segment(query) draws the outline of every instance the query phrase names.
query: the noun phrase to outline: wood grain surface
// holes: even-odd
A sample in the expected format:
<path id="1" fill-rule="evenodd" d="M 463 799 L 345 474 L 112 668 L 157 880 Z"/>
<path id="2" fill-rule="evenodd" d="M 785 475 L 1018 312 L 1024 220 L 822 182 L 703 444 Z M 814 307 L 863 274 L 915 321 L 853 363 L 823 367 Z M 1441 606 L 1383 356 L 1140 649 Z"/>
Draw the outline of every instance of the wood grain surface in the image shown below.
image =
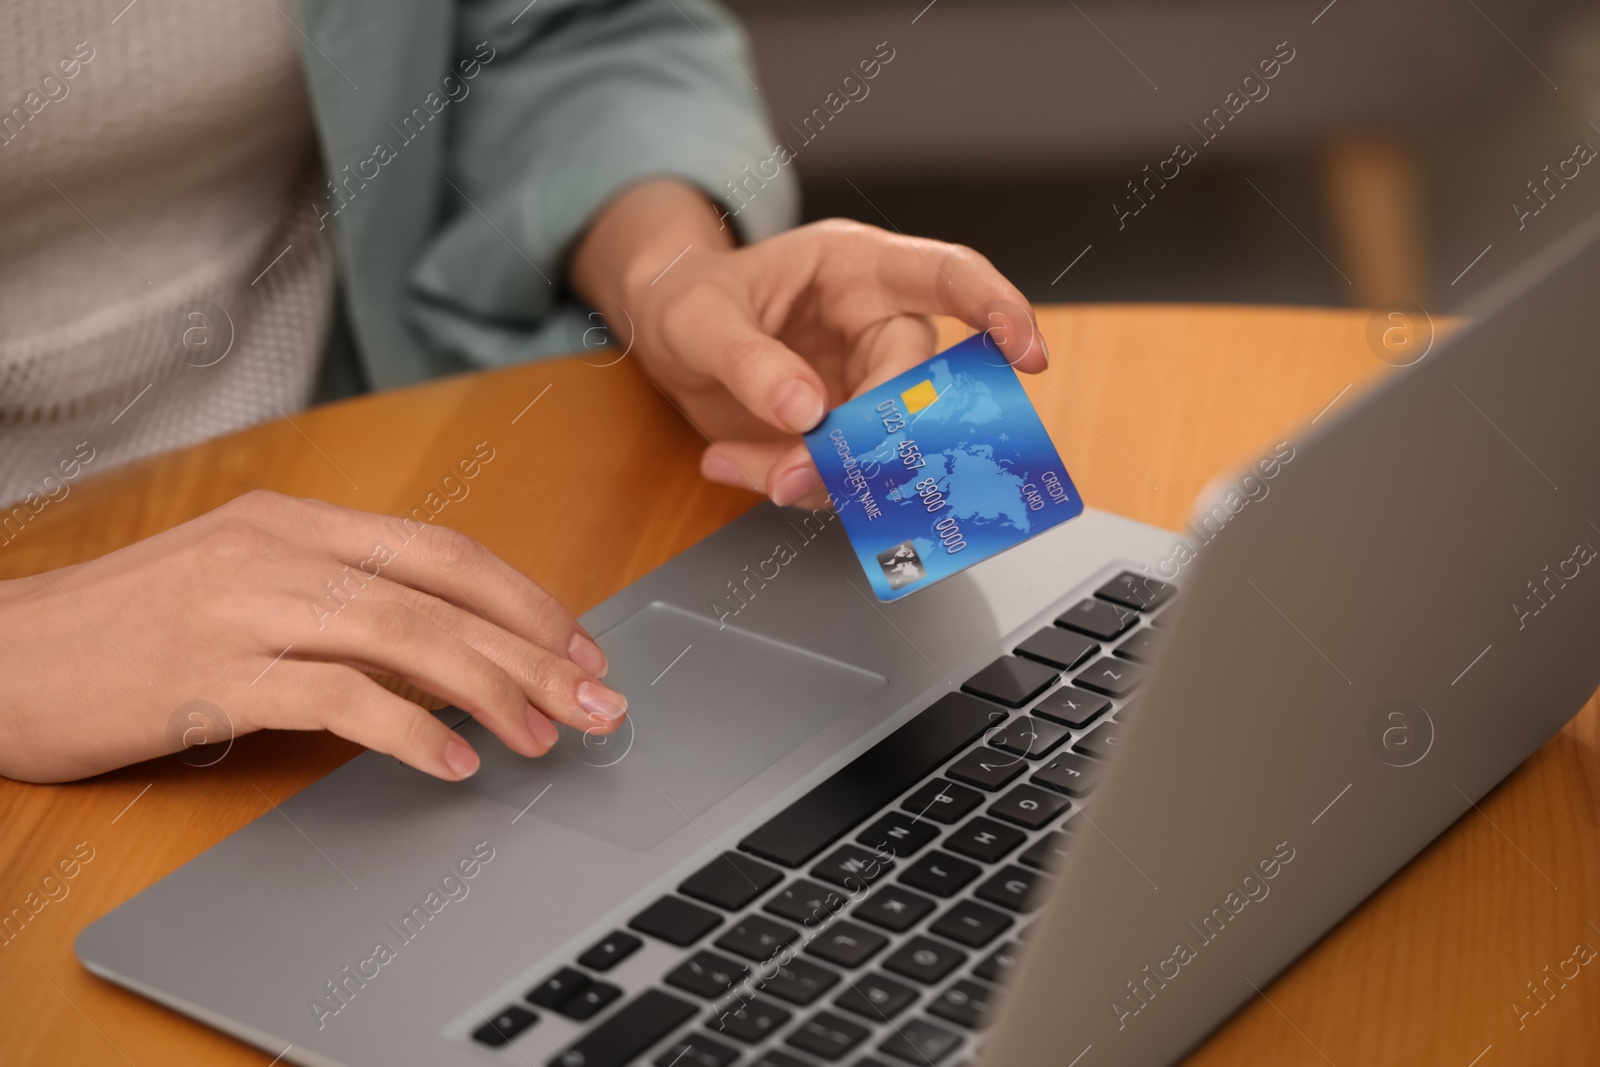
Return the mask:
<path id="1" fill-rule="evenodd" d="M 455 379 L 322 408 L 78 483 L 0 551 L 0 579 L 83 561 L 191 518 L 251 488 L 264 487 L 381 513 L 409 513 L 482 440 L 496 451 L 463 500 L 450 503 L 437 519 L 475 536 L 581 613 L 749 508 L 753 495 L 702 482 L 696 468 L 703 440 L 639 372 L 631 359 L 602 353 Z M 1600 850 L 1596 843 L 1600 729 L 1592 701 L 1568 727 L 1210 1040 L 1192 1059 L 1193 1065 L 1580 1064 L 1600 1062 L 1600 960 L 1547 982 L 1580 943 L 1600 948 Z M 265 1065 L 270 1057 L 88 974 L 72 955 L 72 939 L 88 923 L 357 753 L 355 746 L 326 734 L 268 733 L 241 738 L 217 765 L 198 769 L 171 757 L 62 787 L 0 782 L 0 916 L 43 899 L 43 878 L 68 863 L 67 893 L 0 934 L 0 1064 Z M 1175 529 L 1194 497 L 1211 479 L 1357 394 L 1385 368 L 1367 347 L 1365 312 L 1253 308 L 1094 306 L 1045 309 L 1040 316 L 1055 362 L 1027 387 L 1089 504 Z M 967 331 L 945 326 L 947 342 Z"/>

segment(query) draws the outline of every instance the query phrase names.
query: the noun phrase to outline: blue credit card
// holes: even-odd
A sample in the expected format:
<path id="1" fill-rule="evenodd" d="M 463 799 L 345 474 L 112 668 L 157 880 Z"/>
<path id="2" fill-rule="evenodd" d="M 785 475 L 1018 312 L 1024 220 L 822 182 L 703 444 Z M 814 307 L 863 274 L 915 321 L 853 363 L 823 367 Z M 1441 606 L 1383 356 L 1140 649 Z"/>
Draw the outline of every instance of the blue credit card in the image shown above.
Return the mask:
<path id="1" fill-rule="evenodd" d="M 804 439 L 879 601 L 889 602 L 920 590 L 1081 514 L 1084 505 L 1018 377 L 987 333 L 980 333 L 833 410 Z"/>

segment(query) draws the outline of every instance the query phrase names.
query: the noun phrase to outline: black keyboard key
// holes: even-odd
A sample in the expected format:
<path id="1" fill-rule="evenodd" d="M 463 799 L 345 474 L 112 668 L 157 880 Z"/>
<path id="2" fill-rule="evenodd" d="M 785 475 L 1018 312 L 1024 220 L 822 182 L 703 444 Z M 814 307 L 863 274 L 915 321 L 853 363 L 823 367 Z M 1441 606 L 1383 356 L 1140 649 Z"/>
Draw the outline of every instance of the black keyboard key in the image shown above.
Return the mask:
<path id="1" fill-rule="evenodd" d="M 757 989 L 802 1007 L 808 1005 L 837 984 L 840 973 L 791 956 L 784 964 L 758 982 Z"/>
<path id="2" fill-rule="evenodd" d="M 949 897 L 973 880 L 980 872 L 980 867 L 943 851 L 935 851 L 926 855 L 908 867 L 899 880 L 903 883 L 941 897 Z"/>
<path id="3" fill-rule="evenodd" d="M 973 974 L 982 979 L 999 984 L 1005 982 L 1020 962 L 1018 945 L 1014 942 L 1009 942 L 996 950 L 974 967 Z"/>
<path id="4" fill-rule="evenodd" d="M 664 976 L 665 983 L 707 999 L 714 999 L 723 995 L 746 976 L 748 969 L 744 964 L 708 951 L 699 951 Z"/>
<path id="5" fill-rule="evenodd" d="M 677 888 L 681 894 L 730 910 L 737 910 L 745 906 L 782 880 L 782 872 L 741 853 L 725 852 L 692 875 Z"/>
<path id="6" fill-rule="evenodd" d="M 954 852 L 988 863 L 996 862 L 1021 844 L 1025 839 L 1025 835 L 1016 829 L 983 817 L 976 817 L 949 835 L 944 842 L 944 846 Z"/>
<path id="7" fill-rule="evenodd" d="M 882 1052 L 918 1067 L 931 1067 L 947 1056 L 961 1044 L 961 1035 L 921 1019 L 913 1019 L 902 1027 L 879 1047 Z"/>
<path id="8" fill-rule="evenodd" d="M 883 967 L 896 973 L 926 984 L 931 984 L 940 981 L 967 959 L 967 953 L 927 937 L 919 936 L 910 940 L 885 959 Z"/>
<path id="9" fill-rule="evenodd" d="M 786 1037 L 786 1043 L 828 1061 L 837 1060 L 861 1043 L 870 1034 L 867 1028 L 831 1012 L 824 1011 L 804 1022 Z"/>
<path id="10" fill-rule="evenodd" d="M 962 687 L 963 691 L 992 700 L 1009 708 L 1021 708 L 1035 698 L 1059 678 L 1059 671 L 1035 661 L 1014 656 L 1001 656 L 967 680 Z"/>
<path id="11" fill-rule="evenodd" d="M 709 1028 L 745 1043 L 754 1044 L 761 1042 L 786 1025 L 792 1017 L 791 1012 L 771 1002 L 753 998 L 729 1005 L 727 1009 L 715 1016 Z"/>
<path id="12" fill-rule="evenodd" d="M 1133 626 L 1138 620 L 1138 612 L 1102 600 L 1086 598 L 1055 620 L 1058 625 L 1103 641 L 1110 641 Z"/>
<path id="13" fill-rule="evenodd" d="M 1018 824 L 1028 829 L 1040 829 L 1068 808 L 1070 801 L 1061 794 L 1025 784 L 1016 787 L 989 807 L 988 813 L 998 818 Z"/>
<path id="14" fill-rule="evenodd" d="M 600 981 L 593 981 L 572 996 L 562 1001 L 555 1009 L 561 1014 L 576 1021 L 587 1021 L 621 996 L 624 991 L 611 983 Z"/>
<path id="15" fill-rule="evenodd" d="M 951 777 L 989 791 L 997 791 L 1030 768 L 1025 758 L 995 751 L 985 746 L 968 752 L 948 768 L 946 773 Z"/>
<path id="16" fill-rule="evenodd" d="M 1120 698 L 1127 696 L 1144 678 L 1145 670 L 1132 662 L 1102 656 L 1074 678 L 1074 685 L 1103 693 L 1111 697 Z"/>
<path id="17" fill-rule="evenodd" d="M 806 951 L 823 959 L 847 968 L 859 967 L 886 946 L 889 940 L 884 936 L 853 922 L 842 920 L 833 924 L 807 944 Z"/>
<path id="18" fill-rule="evenodd" d="M 975 889 L 975 895 L 982 899 L 1017 912 L 1030 912 L 1043 901 L 1043 891 L 1051 880 L 1036 872 L 1009 864 Z"/>
<path id="19" fill-rule="evenodd" d="M 954 824 L 980 804 L 983 798 L 981 794 L 969 788 L 941 779 L 934 779 L 916 790 L 902 804 L 902 808 L 923 819 L 929 819 L 945 825 Z"/>
<path id="20" fill-rule="evenodd" d="M 1111 702 L 1102 695 L 1069 686 L 1064 686 L 1049 693 L 1043 701 L 1031 710 L 1031 714 L 1051 720 L 1076 730 L 1082 730 L 1111 707 Z"/>
<path id="21" fill-rule="evenodd" d="M 836 849 L 810 869 L 809 873 L 814 877 L 839 886 L 853 893 L 859 892 L 886 874 L 893 866 L 893 860 L 887 856 L 853 844 L 846 844 Z"/>
<path id="22" fill-rule="evenodd" d="M 768 900 L 764 906 L 764 910 L 807 926 L 817 925 L 845 906 L 848 901 L 846 897 L 835 889 L 808 880 L 800 879 L 791 883 Z"/>
<path id="23" fill-rule="evenodd" d="M 813 1067 L 812 1063 L 799 1057 L 793 1056 L 779 1049 L 768 1049 L 759 1054 L 749 1067 Z"/>
<path id="24" fill-rule="evenodd" d="M 722 920 L 718 914 L 700 906 L 674 896 L 664 896 L 634 917 L 628 924 L 630 928 L 684 948 L 693 943 L 720 924 Z"/>
<path id="25" fill-rule="evenodd" d="M 1164 642 L 1162 636 L 1154 629 L 1147 627 L 1136 631 L 1121 641 L 1113 651 L 1116 656 L 1146 665 L 1154 663 L 1160 656 Z"/>
<path id="26" fill-rule="evenodd" d="M 963 900 L 954 905 L 929 926 L 929 932 L 971 947 L 983 947 L 1013 924 L 1014 920 L 1009 916 L 973 901 Z"/>
<path id="27" fill-rule="evenodd" d="M 980 983 L 962 978 L 943 991 L 928 1007 L 929 1013 L 970 1029 L 982 1028 L 991 1007 L 992 990 Z"/>
<path id="28" fill-rule="evenodd" d="M 1176 595 L 1176 587 L 1166 582 L 1131 571 L 1124 571 L 1106 583 L 1096 591 L 1095 596 L 1137 610 L 1148 611 L 1160 607 Z"/>
<path id="29" fill-rule="evenodd" d="M 572 968 L 562 968 L 528 992 L 525 997 L 531 1003 L 548 1008 L 555 1008 L 565 1000 L 581 991 L 591 983 L 589 976 Z"/>
<path id="30" fill-rule="evenodd" d="M 1074 750 L 1101 761 L 1111 759 L 1116 749 L 1122 742 L 1123 733 L 1118 723 L 1113 722 L 1104 725 L 1092 732 L 1073 746 Z"/>
<path id="31" fill-rule="evenodd" d="M 883 975 L 871 973 L 847 979 L 849 987 L 835 1001 L 836 1006 L 876 1022 L 889 1020 L 915 1000 L 918 994 L 916 989 Z"/>
<path id="32" fill-rule="evenodd" d="M 937 826 L 908 813 L 890 810 L 857 836 L 857 841 L 883 854 L 902 858 L 912 855 L 934 839 L 938 833 Z"/>
<path id="33" fill-rule="evenodd" d="M 1005 725 L 989 738 L 989 745 L 1004 752 L 1035 759 L 1044 757 L 1066 740 L 1069 735 L 1068 728 L 1045 719 L 1031 716 L 1020 716 Z"/>
<path id="34" fill-rule="evenodd" d="M 658 990 L 650 989 L 641 994 L 585 1034 L 565 1051 L 550 1061 L 551 1067 L 624 1067 L 693 1016 L 697 1010 L 692 1004 Z"/>
<path id="35" fill-rule="evenodd" d="M 727 1067 L 739 1057 L 738 1050 L 702 1034 L 692 1034 L 668 1047 L 667 1051 L 653 1061 L 655 1067 Z"/>
<path id="36" fill-rule="evenodd" d="M 1015 648 L 1017 654 L 1042 662 L 1053 667 L 1065 670 L 1071 669 L 1101 649 L 1099 644 L 1079 634 L 1053 626 L 1040 630 Z"/>
<path id="37" fill-rule="evenodd" d="M 891 884 L 881 886 L 868 896 L 865 902 L 854 909 L 853 916 L 861 920 L 896 933 L 907 931 L 936 907 L 933 901 L 900 886 Z"/>
<path id="38" fill-rule="evenodd" d="M 1093 761 L 1071 752 L 1062 752 L 1051 758 L 1029 780 L 1034 783 L 1048 787 L 1074 797 L 1084 797 L 1093 786 L 1097 768 Z"/>
<path id="39" fill-rule="evenodd" d="M 1060 832 L 1052 832 L 1041 837 L 1017 858 L 1020 863 L 1039 870 L 1050 871 L 1065 857 L 1069 842 L 1068 834 Z"/>
<path id="40" fill-rule="evenodd" d="M 837 972 L 800 959 L 791 958 L 761 982 L 759 988 L 763 991 L 789 1002 L 803 1006 L 809 1005 L 839 982 L 841 977 Z"/>
<path id="41" fill-rule="evenodd" d="M 1003 713 L 965 694 L 950 693 L 896 730 L 741 841 L 742 849 L 789 867 L 800 866 L 866 818 L 875 814 L 970 744 L 995 722 L 1004 718 Z"/>
<path id="42" fill-rule="evenodd" d="M 475 1041 L 490 1047 L 503 1047 L 538 1021 L 538 1015 L 520 1006 L 513 1005 L 506 1008 L 480 1027 L 473 1031 L 472 1036 Z"/>
<path id="43" fill-rule="evenodd" d="M 785 946 L 792 943 L 800 937 L 799 932 L 793 927 L 759 915 L 748 915 L 736 921 L 733 926 L 714 942 L 717 947 L 757 962 L 763 962 L 769 959 Z"/>
<path id="44" fill-rule="evenodd" d="M 613 931 L 578 957 L 578 964 L 600 972 L 607 971 L 639 949 L 643 943 L 641 939 L 621 931 Z"/>

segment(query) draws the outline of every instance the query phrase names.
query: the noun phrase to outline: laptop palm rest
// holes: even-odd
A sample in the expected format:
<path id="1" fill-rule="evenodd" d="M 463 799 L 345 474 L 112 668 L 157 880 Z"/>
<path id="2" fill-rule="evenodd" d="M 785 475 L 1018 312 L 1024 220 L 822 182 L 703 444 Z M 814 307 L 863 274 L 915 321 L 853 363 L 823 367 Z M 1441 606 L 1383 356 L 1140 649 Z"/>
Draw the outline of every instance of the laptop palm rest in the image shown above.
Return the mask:
<path id="1" fill-rule="evenodd" d="M 483 765 L 469 787 L 520 810 L 538 797 L 529 814 L 637 852 L 652 848 L 848 712 L 888 682 L 880 674 L 739 629 L 658 601 L 646 605 L 597 637 L 612 666 L 606 681 L 630 696 L 629 715 L 619 730 L 609 736 L 562 728 L 563 738 L 547 756 L 535 761 L 513 754 L 474 721 L 459 730 L 479 751 Z"/>

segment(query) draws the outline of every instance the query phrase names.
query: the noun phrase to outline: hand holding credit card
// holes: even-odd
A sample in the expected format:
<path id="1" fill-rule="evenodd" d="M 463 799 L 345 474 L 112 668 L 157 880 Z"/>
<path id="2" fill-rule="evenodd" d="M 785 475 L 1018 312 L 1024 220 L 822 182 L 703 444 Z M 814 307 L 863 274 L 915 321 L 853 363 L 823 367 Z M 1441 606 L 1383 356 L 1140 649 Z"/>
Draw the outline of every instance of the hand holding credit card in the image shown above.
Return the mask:
<path id="1" fill-rule="evenodd" d="M 1084 505 L 1018 377 L 987 333 L 979 333 L 829 412 L 804 439 L 878 599 L 887 602 L 909 595 L 1079 515 Z"/>

